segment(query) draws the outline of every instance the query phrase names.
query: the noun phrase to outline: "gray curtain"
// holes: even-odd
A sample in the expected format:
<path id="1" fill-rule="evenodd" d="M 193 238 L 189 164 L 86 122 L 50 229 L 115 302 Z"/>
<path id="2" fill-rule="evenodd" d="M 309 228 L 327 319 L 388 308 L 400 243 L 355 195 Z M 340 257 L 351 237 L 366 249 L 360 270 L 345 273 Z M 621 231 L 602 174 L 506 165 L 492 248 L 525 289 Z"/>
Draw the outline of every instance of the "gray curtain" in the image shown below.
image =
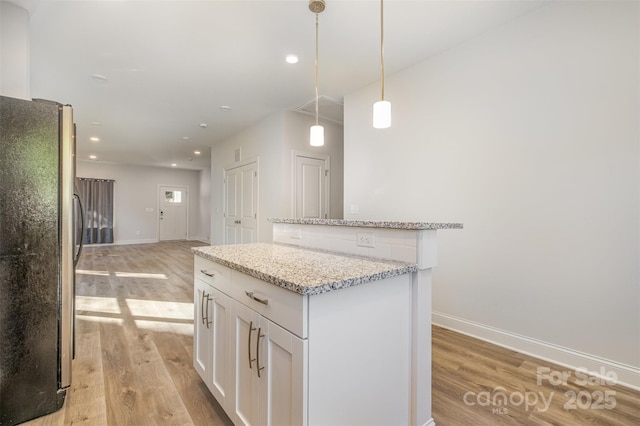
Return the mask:
<path id="1" fill-rule="evenodd" d="M 85 213 L 85 221 L 84 244 L 96 244 L 113 243 L 113 215 L 114 181 L 106 179 L 78 178 L 76 180 L 78 193 L 81 199 Z"/>

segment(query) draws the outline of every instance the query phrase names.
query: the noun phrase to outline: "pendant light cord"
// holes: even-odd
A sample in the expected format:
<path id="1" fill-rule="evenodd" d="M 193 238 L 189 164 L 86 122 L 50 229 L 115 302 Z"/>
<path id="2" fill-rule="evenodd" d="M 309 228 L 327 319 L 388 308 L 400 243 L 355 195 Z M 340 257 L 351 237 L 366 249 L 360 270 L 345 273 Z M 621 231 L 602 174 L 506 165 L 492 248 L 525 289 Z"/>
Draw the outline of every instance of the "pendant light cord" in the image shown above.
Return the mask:
<path id="1" fill-rule="evenodd" d="M 381 40 L 380 44 L 381 50 L 381 100 L 384 101 L 385 82 L 384 61 L 384 15 L 383 0 L 380 0 L 380 4 L 381 36 Z"/>
<path id="2" fill-rule="evenodd" d="M 318 117 L 319 113 L 318 104 L 318 97 L 319 99 L 318 92 L 318 13 L 315 14 L 316 20 L 316 41 L 315 64 L 315 113 L 316 119 L 315 124 L 318 125 Z"/>

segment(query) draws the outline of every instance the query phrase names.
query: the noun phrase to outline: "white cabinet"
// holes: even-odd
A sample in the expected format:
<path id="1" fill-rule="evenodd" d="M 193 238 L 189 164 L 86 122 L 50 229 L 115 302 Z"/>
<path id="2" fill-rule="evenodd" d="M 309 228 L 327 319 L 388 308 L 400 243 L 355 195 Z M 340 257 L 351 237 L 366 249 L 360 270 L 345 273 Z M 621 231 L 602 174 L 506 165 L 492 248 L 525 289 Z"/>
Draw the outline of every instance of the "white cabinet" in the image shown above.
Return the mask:
<path id="1" fill-rule="evenodd" d="M 196 279 L 194 285 L 194 346 L 193 357 L 194 367 L 205 382 L 209 386 L 207 382 L 211 368 L 211 357 L 212 335 L 210 332 L 210 324 L 208 319 L 211 317 L 211 311 L 209 303 L 209 295 L 213 287 L 211 287 L 200 280 Z"/>
<path id="2" fill-rule="evenodd" d="M 194 367 L 218 402 L 223 406 L 226 401 L 229 371 L 228 338 L 229 334 L 230 300 L 227 296 L 199 279 L 195 279 L 194 306 Z"/>
<path id="3" fill-rule="evenodd" d="M 245 305 L 234 301 L 232 312 L 233 318 L 232 333 L 232 369 L 235 382 L 230 415 L 235 425 L 302 425 L 307 424 L 305 413 L 306 406 L 305 399 L 306 394 L 305 377 L 306 346 L 307 342 L 275 324 Z"/>
<path id="4" fill-rule="evenodd" d="M 228 342 L 230 313 L 231 302 L 228 296 L 213 288 L 210 298 L 211 312 L 211 354 L 210 358 L 211 362 L 211 369 L 208 379 L 209 381 L 208 386 L 213 395 L 221 406 L 225 407 L 229 384 L 231 379 L 228 368 L 229 362 L 229 346 Z"/>
<path id="5" fill-rule="evenodd" d="M 194 281 L 194 332 L 193 359 L 194 367 L 201 377 L 208 388 L 221 406 L 225 407 L 231 377 L 229 371 L 229 356 L 230 298 L 212 285 L 228 281 L 227 269 L 213 265 L 198 265 L 202 268 L 197 270 Z"/>
<path id="6" fill-rule="evenodd" d="M 302 295 L 268 283 L 195 255 L 195 294 L 194 365 L 235 425 L 373 425 L 410 424 L 411 391 L 411 310 L 412 274 L 407 274 L 316 295 Z M 206 330 L 207 318 L 211 319 L 210 329 Z M 207 361 L 211 367 L 207 373 Z"/>

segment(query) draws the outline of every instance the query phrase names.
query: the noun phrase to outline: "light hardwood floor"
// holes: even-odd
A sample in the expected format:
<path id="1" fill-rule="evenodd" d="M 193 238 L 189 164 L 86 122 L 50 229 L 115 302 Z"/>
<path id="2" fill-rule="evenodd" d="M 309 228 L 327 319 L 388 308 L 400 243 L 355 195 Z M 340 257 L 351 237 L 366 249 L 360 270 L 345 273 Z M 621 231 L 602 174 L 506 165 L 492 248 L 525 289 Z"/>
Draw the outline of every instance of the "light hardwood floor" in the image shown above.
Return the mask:
<path id="1" fill-rule="evenodd" d="M 193 259 L 189 248 L 202 243 L 190 241 L 126 246 L 93 247 L 85 249 L 79 265 L 77 278 L 76 357 L 73 363 L 73 380 L 64 406 L 60 411 L 24 424 L 29 425 L 187 425 L 231 425 L 230 421 L 208 391 L 192 367 L 193 287 Z M 433 412 L 437 426 L 524 425 L 640 425 L 640 393 L 617 386 L 575 386 L 575 376 L 566 385 L 554 386 L 544 382 L 542 387 L 536 384 L 537 367 L 549 367 L 549 372 L 562 372 L 566 369 L 434 326 L 433 331 Z M 616 407 L 610 409 L 593 409 L 579 408 L 567 411 L 562 407 L 570 400 L 564 395 L 566 391 L 585 392 L 595 400 L 600 392 L 609 391 L 609 406 L 612 397 Z M 519 394 L 531 401 L 533 393 L 552 402 L 546 411 L 543 402 L 528 408 L 520 403 Z M 496 396 L 500 389 L 508 396 L 506 405 L 487 406 L 485 395 Z M 584 394 L 579 404 L 586 403 Z"/>

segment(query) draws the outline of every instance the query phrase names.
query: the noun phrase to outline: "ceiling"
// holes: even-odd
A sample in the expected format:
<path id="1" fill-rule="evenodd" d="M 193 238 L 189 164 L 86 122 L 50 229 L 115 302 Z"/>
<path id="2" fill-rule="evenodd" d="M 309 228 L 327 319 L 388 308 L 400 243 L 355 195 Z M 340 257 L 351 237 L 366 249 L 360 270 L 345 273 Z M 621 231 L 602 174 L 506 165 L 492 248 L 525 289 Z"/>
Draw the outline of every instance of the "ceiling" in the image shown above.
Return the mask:
<path id="1" fill-rule="evenodd" d="M 31 97 L 48 99 L 73 105 L 77 125 L 78 159 L 87 161 L 92 154 L 98 158 L 92 161 L 197 169 L 209 168 L 210 147 L 277 111 L 296 109 L 314 100 L 315 15 L 308 10 L 308 0 L 259 0 L 145 1 L 119 0 L 101 1 L 11 0 L 30 11 L 30 83 Z M 388 76 L 542 5 L 545 2 L 472 0 L 386 0 L 385 5 L 385 69 Z M 319 91 L 323 99 L 319 111 L 340 115 L 343 95 L 380 81 L 380 3 L 376 0 L 326 0 L 326 10 L 319 15 Z M 299 63 L 292 65 L 285 62 L 285 56 L 291 53 L 298 55 Z"/>

